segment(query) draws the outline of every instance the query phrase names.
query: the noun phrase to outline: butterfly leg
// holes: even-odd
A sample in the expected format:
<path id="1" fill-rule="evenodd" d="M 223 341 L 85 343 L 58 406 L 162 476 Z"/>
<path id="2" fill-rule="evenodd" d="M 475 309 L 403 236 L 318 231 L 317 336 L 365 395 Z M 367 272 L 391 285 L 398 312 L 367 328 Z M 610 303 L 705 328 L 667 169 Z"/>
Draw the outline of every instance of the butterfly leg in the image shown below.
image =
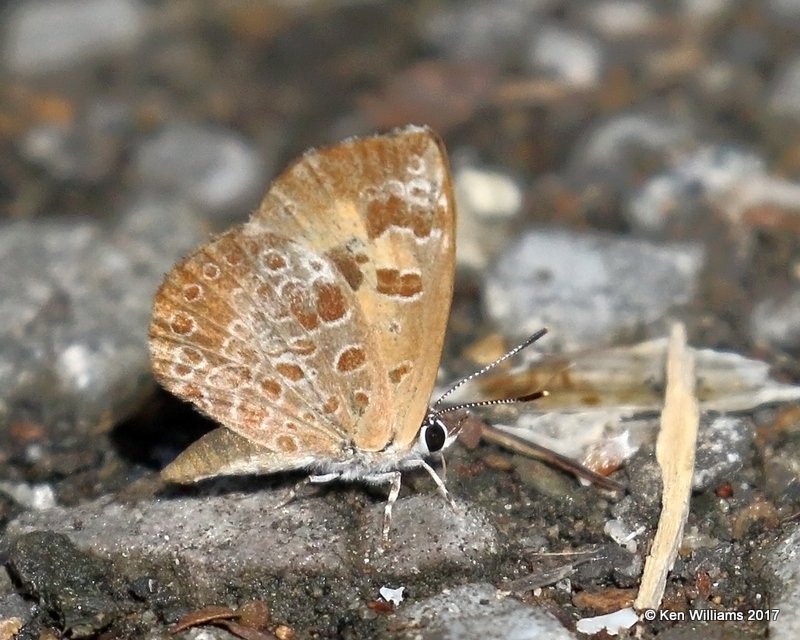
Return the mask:
<path id="1" fill-rule="evenodd" d="M 298 493 L 306 487 L 310 483 L 310 478 L 307 477 L 301 481 L 296 484 L 288 493 L 284 499 L 277 505 L 277 508 L 282 508 L 294 501 L 297 497 Z"/>
<path id="2" fill-rule="evenodd" d="M 325 474 L 319 475 L 312 475 L 307 478 L 307 481 L 313 484 L 327 483 L 331 482 L 337 479 L 341 476 L 341 473 L 337 472 Z"/>
<path id="3" fill-rule="evenodd" d="M 440 492 L 444 498 L 449 504 L 452 509 L 456 512 L 458 511 L 458 507 L 455 502 L 450 493 L 447 489 L 443 481 L 432 467 L 428 463 L 423 460 L 419 460 L 418 465 L 427 471 L 436 484 Z"/>
<path id="4" fill-rule="evenodd" d="M 384 543 L 388 543 L 389 537 L 389 531 L 391 519 L 392 508 L 398 497 L 401 486 L 402 476 L 399 471 L 386 473 L 386 480 L 390 481 L 390 490 L 384 512 L 384 519 L 383 524 L 382 539 Z"/>
<path id="5" fill-rule="evenodd" d="M 372 484 L 384 484 L 389 483 L 390 487 L 389 493 L 384 511 L 383 527 L 382 532 L 382 541 L 385 545 L 389 539 L 389 533 L 391 520 L 392 508 L 398 497 L 401 486 L 402 479 L 402 475 L 400 471 L 389 472 L 373 474 L 364 478 L 364 480 Z"/>
<path id="6" fill-rule="evenodd" d="M 328 473 L 330 474 L 316 475 L 312 475 L 307 477 L 295 485 L 289 492 L 287 496 L 277 507 L 280 508 L 285 506 L 295 500 L 299 492 L 305 488 L 309 484 L 315 484 L 331 482 L 339 478 L 340 474 L 338 473 Z"/>

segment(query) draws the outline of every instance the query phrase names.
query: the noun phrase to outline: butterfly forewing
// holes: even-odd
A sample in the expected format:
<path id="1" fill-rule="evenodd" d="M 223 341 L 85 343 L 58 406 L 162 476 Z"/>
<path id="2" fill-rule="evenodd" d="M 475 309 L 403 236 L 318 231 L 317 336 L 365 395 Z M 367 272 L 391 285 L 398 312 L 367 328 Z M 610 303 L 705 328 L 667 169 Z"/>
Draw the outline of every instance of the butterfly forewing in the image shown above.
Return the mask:
<path id="1" fill-rule="evenodd" d="M 170 271 L 156 297 L 150 343 L 154 372 L 163 385 L 239 435 L 263 448 L 268 471 L 297 466 L 310 458 L 346 459 L 350 445 L 368 451 L 379 451 L 391 442 L 407 448 L 419 429 L 434 384 L 452 295 L 454 262 L 454 209 L 446 157 L 440 140 L 427 129 L 413 127 L 385 136 L 350 141 L 331 148 L 308 153 L 275 181 L 253 219 L 204 245 Z"/>
<path id="2" fill-rule="evenodd" d="M 427 128 L 410 127 L 390 135 L 351 141 L 328 149 L 308 153 L 277 180 L 250 223 L 266 229 L 280 228 L 302 237 L 330 261 L 346 281 L 376 338 L 376 352 L 369 355 L 382 365 L 381 379 L 373 381 L 367 400 L 369 408 L 356 422 L 345 425 L 361 449 L 379 450 L 392 440 L 400 447 L 408 446 L 416 436 L 435 382 L 452 295 L 454 268 L 454 239 L 455 211 L 446 155 L 440 139 Z"/>

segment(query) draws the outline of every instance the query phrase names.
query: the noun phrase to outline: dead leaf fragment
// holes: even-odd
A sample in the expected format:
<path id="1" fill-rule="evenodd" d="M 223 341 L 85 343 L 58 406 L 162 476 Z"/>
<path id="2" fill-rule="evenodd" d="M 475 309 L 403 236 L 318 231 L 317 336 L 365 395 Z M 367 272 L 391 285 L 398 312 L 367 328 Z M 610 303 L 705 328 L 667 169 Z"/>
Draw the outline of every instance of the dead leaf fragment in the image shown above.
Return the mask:
<path id="1" fill-rule="evenodd" d="M 267 604 L 263 601 L 258 600 L 254 600 L 242 604 L 236 611 L 238 622 L 246 626 L 256 629 L 266 629 L 270 621 L 271 613 Z"/>
<path id="2" fill-rule="evenodd" d="M 0 640 L 13 640 L 16 636 L 22 626 L 22 620 L 17 617 L 12 617 L 0 620 Z"/>
<path id="3" fill-rule="evenodd" d="M 174 635 L 190 628 L 207 624 L 220 620 L 235 618 L 237 614 L 232 608 L 220 606 L 212 605 L 184 615 L 171 629 L 170 633 Z"/>
<path id="4" fill-rule="evenodd" d="M 573 604 L 577 607 L 583 610 L 589 610 L 597 614 L 604 614 L 631 606 L 636 596 L 636 589 L 609 588 L 596 591 L 583 591 L 575 593 L 573 597 Z"/>

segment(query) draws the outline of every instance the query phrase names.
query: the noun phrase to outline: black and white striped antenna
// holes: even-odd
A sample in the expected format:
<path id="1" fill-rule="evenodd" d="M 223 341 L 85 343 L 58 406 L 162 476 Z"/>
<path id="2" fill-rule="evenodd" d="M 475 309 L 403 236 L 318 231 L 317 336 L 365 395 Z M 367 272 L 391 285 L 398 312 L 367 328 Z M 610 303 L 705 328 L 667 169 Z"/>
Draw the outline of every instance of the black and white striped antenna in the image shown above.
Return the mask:
<path id="1" fill-rule="evenodd" d="M 463 385 L 477 377 L 479 377 L 534 343 L 548 332 L 547 328 L 542 328 L 534 333 L 521 343 L 516 346 L 496 360 L 477 371 L 462 379 L 441 395 L 432 406 L 435 411 L 435 415 L 466 409 L 504 404 L 511 404 L 532 401 L 548 395 L 547 390 L 539 390 L 525 395 L 512 398 L 487 400 L 464 403 L 442 409 L 437 409 L 441 402 Z"/>

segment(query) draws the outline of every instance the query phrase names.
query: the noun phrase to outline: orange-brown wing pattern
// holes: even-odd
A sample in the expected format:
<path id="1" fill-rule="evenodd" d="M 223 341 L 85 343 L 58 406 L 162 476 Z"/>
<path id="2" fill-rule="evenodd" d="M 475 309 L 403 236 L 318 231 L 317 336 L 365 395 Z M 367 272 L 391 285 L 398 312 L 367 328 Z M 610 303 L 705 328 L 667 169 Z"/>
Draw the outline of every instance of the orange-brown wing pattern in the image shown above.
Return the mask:
<path id="1" fill-rule="evenodd" d="M 440 140 L 427 129 L 412 127 L 384 136 L 348 141 L 332 148 L 309 152 L 276 180 L 252 220 L 216 238 L 182 261 L 169 273 L 157 295 L 150 330 L 151 356 L 156 377 L 169 390 L 192 403 L 224 426 L 262 448 L 271 470 L 292 468 L 314 457 L 334 460 L 346 458 L 349 444 L 366 451 L 379 451 L 392 441 L 402 447 L 410 446 L 423 417 L 435 381 L 452 294 L 454 262 L 454 208 L 447 161 Z M 261 459 L 259 448 L 246 459 Z"/>
<path id="2" fill-rule="evenodd" d="M 331 148 L 308 153 L 277 180 L 249 224 L 252 229 L 277 229 L 303 238 L 331 261 L 348 283 L 375 337 L 384 376 L 389 382 L 388 395 L 382 396 L 383 380 L 376 381 L 374 390 L 369 392 L 369 409 L 359 421 L 346 427 L 362 450 L 381 450 L 392 438 L 399 447 L 411 445 L 425 413 L 438 368 L 453 291 L 455 242 L 455 208 L 447 157 L 441 140 L 427 128 L 408 127 L 388 135 L 350 141 Z"/>
<path id="3" fill-rule="evenodd" d="M 194 403 L 205 413 L 237 433 L 273 451 L 289 454 L 301 452 L 337 457 L 348 435 L 342 425 L 356 421 L 361 411 L 357 389 L 368 388 L 382 375 L 376 364 L 365 356 L 369 345 L 365 322 L 344 279 L 324 261 L 293 241 L 274 234 L 245 235 L 238 227 L 208 243 L 177 266 L 167 277 L 156 298 L 154 317 L 150 328 L 152 364 L 159 382 L 173 393 Z M 347 351 L 347 345 L 361 345 L 362 352 Z"/>

